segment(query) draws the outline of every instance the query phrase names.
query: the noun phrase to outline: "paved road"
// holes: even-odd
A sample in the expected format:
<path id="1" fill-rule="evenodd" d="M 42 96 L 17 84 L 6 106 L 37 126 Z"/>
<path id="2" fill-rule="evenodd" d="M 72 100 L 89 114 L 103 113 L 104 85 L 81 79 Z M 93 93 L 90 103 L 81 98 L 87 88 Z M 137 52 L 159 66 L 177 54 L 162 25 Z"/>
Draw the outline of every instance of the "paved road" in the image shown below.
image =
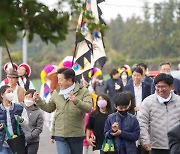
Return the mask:
<path id="1" fill-rule="evenodd" d="M 47 127 L 44 125 L 42 135 L 41 133 L 40 140 L 40 145 L 39 149 L 38 154 L 57 154 L 56 146 L 55 142 L 53 145 L 50 141 L 50 133 Z M 93 154 L 91 150 L 91 153 L 89 150 L 88 154 Z"/>
<path id="2" fill-rule="evenodd" d="M 53 145 L 50 141 L 50 133 L 47 127 L 44 125 L 42 135 L 41 133 L 40 140 L 40 145 L 39 149 L 38 154 L 57 154 L 55 142 Z"/>

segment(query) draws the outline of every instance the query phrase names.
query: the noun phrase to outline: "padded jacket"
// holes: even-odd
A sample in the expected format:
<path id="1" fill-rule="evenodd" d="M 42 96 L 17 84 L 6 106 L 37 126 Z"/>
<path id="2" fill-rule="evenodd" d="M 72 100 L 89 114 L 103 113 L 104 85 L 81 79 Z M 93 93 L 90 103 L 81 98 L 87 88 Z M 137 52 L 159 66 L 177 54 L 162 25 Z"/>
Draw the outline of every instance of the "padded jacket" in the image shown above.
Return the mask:
<path id="1" fill-rule="evenodd" d="M 170 101 L 169 101 L 166 106 L 164 103 L 160 103 L 157 98 L 157 94 L 155 94 L 151 95 L 144 99 L 143 103 L 142 104 L 140 113 L 139 118 L 140 126 L 141 130 L 140 135 L 140 140 L 142 144 L 143 145 L 147 144 L 151 144 L 151 147 L 155 149 L 169 149 L 168 142 L 168 138 L 167 134 L 170 129 L 175 125 L 177 125 L 180 121 L 180 96 L 176 95 L 177 94 L 172 93 L 172 97 Z"/>
<path id="2" fill-rule="evenodd" d="M 24 108 L 20 105 L 15 103 L 12 103 L 12 107 L 11 105 L 9 112 L 10 112 L 11 121 L 14 134 L 17 134 L 17 123 L 15 118 L 14 115 L 18 115 L 21 116 L 23 109 Z M 6 111 L 5 107 L 1 104 L 0 105 L 0 123 L 5 123 L 7 127 L 7 118 Z M 3 144 L 5 139 L 6 134 L 4 129 L 1 129 L 0 132 L 0 146 L 1 148 Z M 21 130 L 20 128 L 21 133 L 24 133 Z"/>
<path id="3" fill-rule="evenodd" d="M 127 116 L 122 116 L 117 112 L 109 115 L 105 123 L 104 132 L 105 136 L 108 136 L 106 137 L 114 140 L 116 150 L 119 151 L 121 147 L 121 141 L 124 140 L 124 142 L 126 150 L 126 154 L 137 154 L 136 150 L 136 146 L 135 141 L 137 141 L 139 137 L 140 133 L 140 130 L 139 123 L 135 116 L 128 113 Z M 121 129 L 121 134 L 118 136 L 114 137 L 109 133 L 113 132 L 111 126 L 112 128 L 112 124 L 116 123 L 114 122 L 118 122 L 119 126 L 120 127 L 121 127 L 121 124 L 123 128 L 122 128 L 118 128 Z M 122 125 L 122 120 L 124 121 Z"/>

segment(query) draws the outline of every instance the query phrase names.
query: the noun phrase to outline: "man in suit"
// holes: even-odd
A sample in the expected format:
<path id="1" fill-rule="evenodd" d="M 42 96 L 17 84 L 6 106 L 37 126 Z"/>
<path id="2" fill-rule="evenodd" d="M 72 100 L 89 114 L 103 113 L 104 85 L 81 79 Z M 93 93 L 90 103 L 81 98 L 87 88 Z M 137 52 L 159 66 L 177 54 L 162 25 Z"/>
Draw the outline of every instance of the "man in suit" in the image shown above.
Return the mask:
<path id="1" fill-rule="evenodd" d="M 146 75 L 148 67 L 147 66 L 145 63 L 141 63 L 137 64 L 137 67 L 140 67 L 143 71 L 142 80 L 150 85 L 152 84 L 153 80 L 152 78 Z"/>
<path id="2" fill-rule="evenodd" d="M 139 108 L 140 107 L 142 102 L 145 98 L 151 94 L 151 86 L 147 83 L 142 81 L 143 70 L 139 67 L 137 67 L 132 70 L 132 80 L 134 81 L 128 84 L 124 87 L 124 91 L 129 91 L 133 94 L 134 94 L 136 102 L 136 106 L 139 111 L 138 107 Z"/>
<path id="3" fill-rule="evenodd" d="M 150 85 L 152 85 L 153 81 L 153 79 L 149 76 L 146 75 L 147 73 L 148 68 L 146 64 L 144 63 L 140 63 L 136 65 L 136 67 L 140 67 L 143 71 L 142 77 L 142 81 L 143 81 L 149 84 Z M 131 83 L 133 81 L 132 78 L 128 80 L 128 83 Z"/>
<path id="4" fill-rule="evenodd" d="M 169 146 L 170 150 L 170 154 L 180 154 L 180 124 L 178 125 L 177 125 L 171 129 L 168 133 Z"/>

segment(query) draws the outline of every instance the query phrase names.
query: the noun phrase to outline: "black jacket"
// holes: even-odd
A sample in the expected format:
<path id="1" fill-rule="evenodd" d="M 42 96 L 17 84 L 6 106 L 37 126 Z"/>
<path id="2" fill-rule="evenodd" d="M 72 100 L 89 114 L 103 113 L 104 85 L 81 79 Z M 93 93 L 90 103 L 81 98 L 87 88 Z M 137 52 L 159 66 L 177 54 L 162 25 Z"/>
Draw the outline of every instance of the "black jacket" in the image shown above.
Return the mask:
<path id="1" fill-rule="evenodd" d="M 118 79 L 110 79 L 105 82 L 104 91 L 104 93 L 108 94 L 111 100 L 112 103 L 114 96 L 118 93 L 123 91 L 123 84 L 121 79 L 120 78 Z"/>
<path id="2" fill-rule="evenodd" d="M 180 124 L 176 126 L 168 132 L 168 137 L 170 150 L 170 154 L 180 154 Z"/>
<path id="3" fill-rule="evenodd" d="M 142 102 L 147 96 L 151 95 L 151 87 L 148 83 L 144 82 L 142 82 Z M 124 87 L 124 91 L 129 91 L 133 94 L 135 94 L 134 91 L 134 83 L 132 82 L 128 84 Z"/>

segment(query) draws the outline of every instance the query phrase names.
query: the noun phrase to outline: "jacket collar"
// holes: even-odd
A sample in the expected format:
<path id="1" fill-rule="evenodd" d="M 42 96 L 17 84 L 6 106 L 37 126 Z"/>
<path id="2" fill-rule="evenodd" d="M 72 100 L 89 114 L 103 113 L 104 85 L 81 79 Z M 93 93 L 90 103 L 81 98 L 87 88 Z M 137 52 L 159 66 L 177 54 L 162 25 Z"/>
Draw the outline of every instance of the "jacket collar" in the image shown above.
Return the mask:
<path id="1" fill-rule="evenodd" d="M 82 86 L 78 83 L 77 82 L 73 91 L 73 94 L 76 94 L 79 90 L 83 88 L 83 86 Z"/>
<path id="2" fill-rule="evenodd" d="M 177 99 L 176 95 L 177 96 L 173 91 L 172 94 L 170 101 L 169 99 L 169 103 L 173 102 L 177 100 Z M 157 93 L 156 95 L 155 93 L 157 101 L 159 102 L 157 97 Z M 179 97 L 179 96 L 178 95 L 178 97 Z"/>
<path id="3" fill-rule="evenodd" d="M 0 106 L 1 110 L 4 110 L 5 112 L 6 109 L 1 102 Z M 15 105 L 14 103 L 11 103 L 10 110 L 13 110 Z"/>
<path id="4" fill-rule="evenodd" d="M 76 96 L 77 95 L 79 90 L 83 88 L 84 87 L 77 82 L 75 82 L 75 87 L 73 91 L 71 92 Z M 56 91 L 58 95 L 60 91 L 60 90 L 59 86 L 56 90 Z M 59 96 L 60 96 L 61 95 L 59 95 Z"/>

